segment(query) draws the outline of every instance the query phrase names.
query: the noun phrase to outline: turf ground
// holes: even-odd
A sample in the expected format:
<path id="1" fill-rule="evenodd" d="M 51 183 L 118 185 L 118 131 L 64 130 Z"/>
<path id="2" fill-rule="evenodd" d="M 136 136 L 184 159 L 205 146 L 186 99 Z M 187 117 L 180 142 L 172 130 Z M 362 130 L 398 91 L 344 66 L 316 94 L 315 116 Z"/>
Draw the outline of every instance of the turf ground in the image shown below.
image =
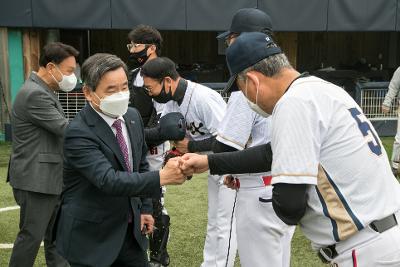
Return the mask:
<path id="1" fill-rule="evenodd" d="M 207 177 L 203 174 L 195 176 L 191 181 L 181 186 L 169 186 L 166 197 L 166 205 L 171 217 L 171 232 L 169 245 L 168 247 L 171 259 L 170 267 L 194 267 L 199 266 L 202 260 L 202 249 L 204 242 L 206 226 L 207 202 Z M 292 242 L 292 248 L 291 267 L 311 267 L 326 266 L 319 261 L 315 254 L 310 248 L 310 244 L 298 229 L 297 229 Z M 2 208 L 16 205 L 12 195 L 11 187 L 5 183 L 8 162 L 10 150 L 10 144 L 4 143 L 0 143 L 0 209 Z M 12 244 L 18 231 L 19 215 L 19 210 L 11 210 L 13 211 L 0 212 L 0 244 Z M 4 249 L 0 248 L 0 266 L 7 266 L 12 249 Z M 388 155 L 391 155 L 393 138 L 381 138 L 386 149 Z M 45 264 L 43 248 L 41 248 L 36 261 L 35 266 L 46 266 Z M 240 266 L 238 258 L 234 266 Z M 265 244 L 265 249 L 268 249 L 268 244 Z"/>

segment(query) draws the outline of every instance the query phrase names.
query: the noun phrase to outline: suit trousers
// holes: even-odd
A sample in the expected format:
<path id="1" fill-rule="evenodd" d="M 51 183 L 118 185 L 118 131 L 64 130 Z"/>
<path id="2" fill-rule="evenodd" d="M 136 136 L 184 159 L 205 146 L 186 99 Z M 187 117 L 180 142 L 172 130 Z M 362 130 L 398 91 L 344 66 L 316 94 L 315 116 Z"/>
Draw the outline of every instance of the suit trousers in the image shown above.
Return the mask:
<path id="1" fill-rule="evenodd" d="M 59 206 L 59 195 L 53 195 L 34 192 L 17 189 L 13 188 L 14 197 L 17 203 L 20 207 L 20 216 L 19 231 L 16 238 L 12 252 L 9 265 L 10 267 L 19 266 L 33 266 L 42 240 L 44 241 L 44 246 L 46 262 L 47 266 L 54 266 L 58 267 L 69 266 L 66 260 L 57 253 L 55 243 L 52 238 L 53 227 L 56 218 L 57 210 Z"/>
<path id="2" fill-rule="evenodd" d="M 133 232 L 133 226 L 130 222 L 128 225 L 127 231 L 124 242 L 117 258 L 110 267 L 149 267 L 147 252 L 142 250 L 138 243 L 134 237 Z M 71 267 L 95 267 L 97 266 L 84 265 L 76 263 L 71 263 Z"/>

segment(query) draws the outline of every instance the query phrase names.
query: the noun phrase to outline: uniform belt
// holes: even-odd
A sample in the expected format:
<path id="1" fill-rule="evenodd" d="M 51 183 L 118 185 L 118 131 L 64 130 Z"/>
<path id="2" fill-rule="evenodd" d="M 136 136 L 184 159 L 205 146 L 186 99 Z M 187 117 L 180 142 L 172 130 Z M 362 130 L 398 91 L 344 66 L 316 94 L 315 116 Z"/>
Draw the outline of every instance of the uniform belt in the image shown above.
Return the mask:
<path id="1" fill-rule="evenodd" d="M 242 186 L 241 185 L 244 187 L 258 187 L 267 186 L 271 185 L 272 176 L 262 176 L 262 181 L 258 180 L 260 178 L 253 177 L 255 178 L 244 178 L 246 179 L 235 178 L 237 187 L 238 189 Z"/>
<path id="2" fill-rule="evenodd" d="M 374 221 L 370 224 L 370 226 L 373 230 L 377 232 L 382 233 L 398 224 L 397 221 L 396 216 L 393 214 L 392 214 L 380 220 Z"/>
<path id="3" fill-rule="evenodd" d="M 369 225 L 371 229 L 379 233 L 382 233 L 390 229 L 398 224 L 396 217 L 394 214 L 392 214 L 382 219 L 374 221 Z M 336 249 L 336 245 L 334 244 L 320 249 L 318 253 L 319 258 L 321 259 L 323 263 L 328 263 L 338 256 L 338 253 Z"/>

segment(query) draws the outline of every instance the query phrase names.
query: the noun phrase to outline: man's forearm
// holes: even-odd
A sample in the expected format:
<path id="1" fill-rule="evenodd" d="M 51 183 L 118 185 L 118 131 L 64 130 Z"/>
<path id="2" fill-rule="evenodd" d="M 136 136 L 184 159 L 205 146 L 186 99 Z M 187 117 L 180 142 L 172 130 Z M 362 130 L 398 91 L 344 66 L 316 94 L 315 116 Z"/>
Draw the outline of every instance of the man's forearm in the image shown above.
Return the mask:
<path id="1" fill-rule="evenodd" d="M 198 152 L 211 151 L 213 146 L 214 141 L 215 143 L 216 137 L 214 136 L 212 136 L 208 138 L 203 140 L 196 141 L 192 140 L 188 142 L 188 151 L 192 153 Z"/>
<path id="2" fill-rule="evenodd" d="M 212 151 L 215 153 L 230 152 L 237 151 L 237 149 L 233 147 L 223 143 L 217 140 L 215 140 L 212 147 Z"/>
<path id="3" fill-rule="evenodd" d="M 240 151 L 219 153 L 213 154 L 208 155 L 208 162 L 211 175 L 212 174 L 220 174 L 218 175 L 227 174 L 256 173 L 261 172 L 267 172 L 271 170 L 272 158 L 272 152 L 270 144 L 266 144 L 250 148 Z"/>

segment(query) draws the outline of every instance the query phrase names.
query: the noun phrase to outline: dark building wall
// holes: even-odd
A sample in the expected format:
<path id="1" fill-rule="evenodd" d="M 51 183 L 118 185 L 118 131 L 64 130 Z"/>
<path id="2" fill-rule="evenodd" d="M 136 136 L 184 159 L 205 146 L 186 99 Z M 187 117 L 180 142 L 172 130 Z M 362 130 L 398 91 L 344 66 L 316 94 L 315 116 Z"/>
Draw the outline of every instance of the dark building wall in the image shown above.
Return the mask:
<path id="1" fill-rule="evenodd" d="M 400 54 L 396 51 L 400 51 L 400 34 L 396 32 L 276 32 L 275 38 L 288 56 L 292 64 L 302 71 L 313 71 L 322 67 L 332 66 L 336 69 L 354 69 L 359 58 L 365 58 L 367 63 L 379 70 L 382 63 L 383 72 L 379 75 L 385 80 L 389 80 L 396 67 L 400 65 Z M 164 39 L 163 55 L 171 58 L 181 67 L 180 71 L 183 75 L 196 71 L 196 76 L 189 76 L 189 78 L 215 82 L 226 81 L 229 75 L 225 63 L 225 56 L 218 49 L 218 43 L 216 39 L 217 31 L 174 31 L 160 30 Z M 116 54 L 127 62 L 128 54 L 126 47 L 128 30 L 90 30 L 90 34 L 88 30 L 60 30 L 60 37 L 61 41 L 71 44 L 81 50 L 81 62 L 90 54 L 105 52 Z"/>
<path id="2" fill-rule="evenodd" d="M 193 80 L 215 82 L 222 82 L 227 80 L 229 75 L 225 65 L 225 56 L 218 53 L 218 42 L 216 38 L 218 32 L 210 31 L 160 31 L 164 40 L 162 51 L 162 55 L 170 58 L 179 65 L 181 75 L 185 75 Z M 118 56 L 126 62 L 128 62 L 128 52 L 126 46 L 128 42 L 127 37 L 129 30 L 91 30 L 89 34 L 88 31 L 74 30 L 60 30 L 60 41 L 73 45 L 81 50 L 81 62 L 90 55 L 101 52 L 114 54 Z"/>
<path id="3" fill-rule="evenodd" d="M 337 69 L 353 69 L 358 66 L 356 64 L 360 58 L 366 58 L 367 64 L 371 64 L 371 67 L 379 69 L 381 64 L 383 69 L 391 70 L 400 64 L 400 55 L 398 52 L 400 36 L 398 33 L 390 32 L 304 32 L 298 34 L 298 44 L 297 65 L 300 70 L 313 70 L 318 68 L 331 66 Z"/>

